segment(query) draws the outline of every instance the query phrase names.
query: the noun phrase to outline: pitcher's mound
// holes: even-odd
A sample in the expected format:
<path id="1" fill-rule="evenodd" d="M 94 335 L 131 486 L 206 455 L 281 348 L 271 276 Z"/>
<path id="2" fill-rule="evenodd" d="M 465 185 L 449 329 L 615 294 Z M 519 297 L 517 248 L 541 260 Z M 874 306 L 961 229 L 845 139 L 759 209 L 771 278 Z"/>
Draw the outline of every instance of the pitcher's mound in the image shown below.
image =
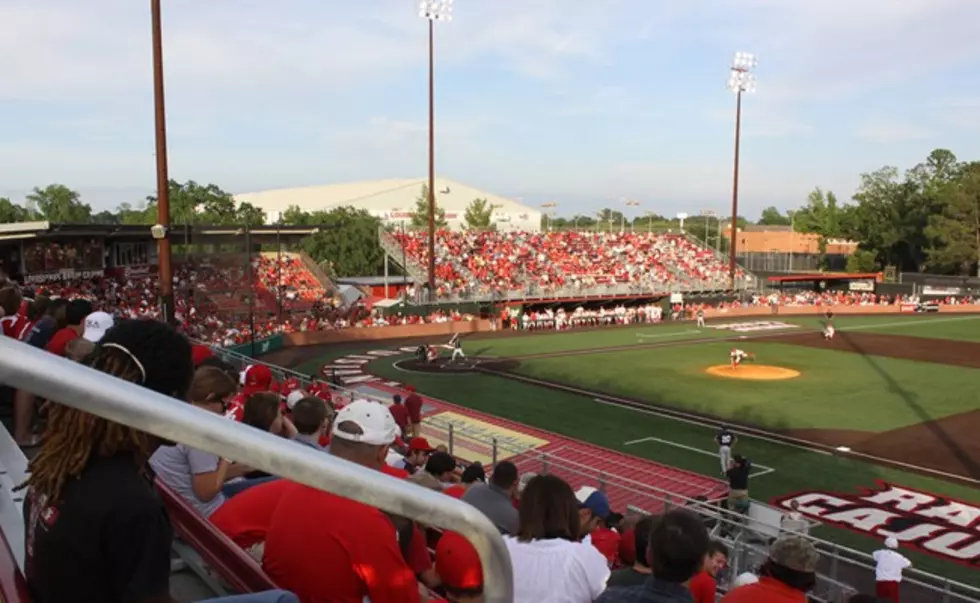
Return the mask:
<path id="1" fill-rule="evenodd" d="M 755 380 L 781 380 L 792 379 L 800 376 L 800 372 L 795 370 L 775 366 L 748 364 L 744 364 L 734 369 L 729 365 L 717 365 L 706 368 L 705 372 L 713 376 L 736 379 Z"/>

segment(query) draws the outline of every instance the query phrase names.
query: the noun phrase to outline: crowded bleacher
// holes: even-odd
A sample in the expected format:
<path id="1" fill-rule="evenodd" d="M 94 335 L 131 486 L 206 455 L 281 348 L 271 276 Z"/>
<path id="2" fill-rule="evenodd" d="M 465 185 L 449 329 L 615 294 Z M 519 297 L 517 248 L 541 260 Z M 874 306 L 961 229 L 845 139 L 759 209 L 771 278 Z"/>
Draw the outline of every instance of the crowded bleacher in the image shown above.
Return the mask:
<path id="1" fill-rule="evenodd" d="M 439 230 L 436 234 L 436 263 L 438 294 L 444 295 L 479 292 L 483 293 L 530 289 L 547 292 L 562 289 L 584 289 L 617 285 L 649 286 L 654 283 L 704 286 L 722 289 L 728 276 L 728 265 L 722 258 L 681 234 L 618 232 L 537 232 L 459 231 Z M 428 262 L 427 234 L 423 232 L 404 231 L 393 235 L 408 257 L 424 265 Z M 745 275 L 739 268 L 738 277 Z"/>

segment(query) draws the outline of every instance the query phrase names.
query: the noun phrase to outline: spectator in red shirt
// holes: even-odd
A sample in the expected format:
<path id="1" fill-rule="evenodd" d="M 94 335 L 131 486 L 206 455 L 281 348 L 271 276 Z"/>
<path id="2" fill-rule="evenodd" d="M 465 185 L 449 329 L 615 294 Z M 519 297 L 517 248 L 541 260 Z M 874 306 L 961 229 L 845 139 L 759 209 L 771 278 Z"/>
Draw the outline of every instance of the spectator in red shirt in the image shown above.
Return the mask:
<path id="1" fill-rule="evenodd" d="M 643 518 L 630 530 L 623 534 L 620 547 L 622 551 L 622 542 L 632 538 L 633 563 L 631 567 L 623 568 L 613 571 L 607 583 L 607 587 L 643 585 L 652 572 L 647 557 L 650 536 L 660 520 L 660 515 L 651 515 Z"/>
<path id="2" fill-rule="evenodd" d="M 447 531 L 440 538 L 436 548 L 435 557 L 435 569 L 441 579 L 448 601 L 452 603 L 482 603 L 483 583 L 482 568 L 478 554 L 472 544 L 459 534 Z"/>
<path id="3" fill-rule="evenodd" d="M 807 603 L 806 593 L 816 585 L 816 572 L 819 556 L 813 544 L 800 536 L 785 533 L 771 545 L 768 558 L 760 570 L 758 582 L 741 586 L 732 590 L 722 599 L 722 603 Z"/>
<path id="4" fill-rule="evenodd" d="M 29 330 L 30 323 L 25 314 L 20 312 L 23 299 L 22 295 L 18 287 L 10 285 L 0 288 L 0 308 L 2 308 L 2 317 L 0 317 L 0 327 L 2 327 L 2 335 L 21 341 Z"/>
<path id="5" fill-rule="evenodd" d="M 82 335 L 84 322 L 93 309 L 91 302 L 83 299 L 76 299 L 69 302 L 65 310 L 66 326 L 54 333 L 47 345 L 46 350 L 64 358 L 67 344 L 74 339 Z"/>
<path id="6" fill-rule="evenodd" d="M 606 558 L 610 568 L 617 562 L 619 546 L 621 538 L 620 533 L 614 528 L 624 519 L 621 514 L 610 512 L 603 522 L 594 529 L 591 533 L 591 544 Z"/>
<path id="7" fill-rule="evenodd" d="M 393 403 L 389 408 L 393 418 L 398 426 L 402 435 L 407 435 L 409 427 L 409 413 L 406 407 L 403 405 L 401 396 L 396 394 L 392 398 Z"/>
<path id="8" fill-rule="evenodd" d="M 266 537 L 273 514 L 283 495 L 292 482 L 285 480 L 274 480 L 251 488 L 234 497 L 229 499 L 212 514 L 209 519 L 218 529 L 250 554 L 257 562 L 262 563 Z"/>
<path id="9" fill-rule="evenodd" d="M 416 393 L 414 386 L 407 386 L 409 394 L 405 400 L 404 404 L 409 416 L 410 433 L 410 437 L 420 437 L 422 417 L 421 416 L 423 401 L 420 396 Z"/>
<path id="10" fill-rule="evenodd" d="M 713 539 L 709 543 L 704 565 L 701 571 L 690 580 L 689 587 L 695 603 L 715 603 L 717 595 L 717 586 L 716 579 L 719 572 L 728 566 L 728 549 L 724 544 Z"/>
<path id="11" fill-rule="evenodd" d="M 415 574 L 406 562 L 401 551 L 392 519 L 378 509 L 303 485 L 292 484 L 284 493 L 272 515 L 266 539 L 263 569 L 277 584 L 297 594 L 302 601 L 330 601 L 334 603 L 360 603 L 367 597 L 374 603 L 418 603 L 421 599 Z M 332 432 L 330 450 L 333 455 L 375 470 L 382 470 L 388 449 L 397 436 L 397 427 L 386 407 L 376 402 L 359 399 L 338 412 Z"/>
<path id="12" fill-rule="evenodd" d="M 465 494 L 469 487 L 476 483 L 486 484 L 486 475 L 484 467 L 478 462 L 474 462 L 465 468 L 462 474 L 460 483 L 452 485 L 444 490 L 444 493 L 459 499 Z"/>

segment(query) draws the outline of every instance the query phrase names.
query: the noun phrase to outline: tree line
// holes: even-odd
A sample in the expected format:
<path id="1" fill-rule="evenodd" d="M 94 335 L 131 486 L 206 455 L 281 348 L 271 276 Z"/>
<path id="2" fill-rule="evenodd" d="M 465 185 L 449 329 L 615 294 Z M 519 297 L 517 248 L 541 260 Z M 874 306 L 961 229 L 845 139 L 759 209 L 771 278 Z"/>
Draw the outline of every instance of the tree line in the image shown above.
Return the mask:
<path id="1" fill-rule="evenodd" d="M 824 254 L 829 240 L 842 239 L 858 242 L 859 248 L 848 260 L 849 271 L 876 271 L 894 267 L 897 271 L 925 271 L 941 274 L 980 274 L 980 162 L 962 162 L 948 149 L 934 149 L 923 162 L 903 172 L 889 165 L 861 176 L 860 185 L 848 203 L 841 203 L 834 192 L 815 188 L 798 208 L 784 212 L 775 207 L 766 207 L 754 224 L 766 226 L 788 226 L 797 232 L 817 234 L 820 254 Z M 308 211 L 292 205 L 279 218 L 282 225 L 325 225 L 323 231 L 304 240 L 298 245 L 338 277 L 382 273 L 384 257 L 376 236 L 382 220 L 368 211 L 349 206 L 323 211 Z M 139 224 L 151 225 L 156 222 L 157 200 L 152 195 L 135 205 L 123 203 L 113 211 L 94 212 L 77 192 L 59 183 L 33 189 L 24 206 L 0 197 L 0 223 L 46 220 L 54 223 Z M 216 185 L 170 181 L 169 194 L 172 225 L 260 225 L 266 223 L 264 211 L 248 203 L 237 203 L 232 195 Z M 680 230 L 680 220 L 650 213 L 631 219 L 618 210 L 604 208 L 592 215 L 581 214 L 568 217 L 541 215 L 543 229 L 587 229 Z M 729 223 L 727 217 L 691 216 L 684 220 L 684 231 L 723 252 L 728 250 L 728 241 L 721 233 Z M 471 200 L 463 216 L 464 227 L 472 229 L 494 229 L 494 206 L 485 197 Z M 425 229 L 428 225 L 428 189 L 423 185 L 404 228 Z M 445 210 L 437 205 L 434 220 L 438 228 L 447 226 Z M 741 215 L 736 219 L 739 229 L 753 223 Z"/>

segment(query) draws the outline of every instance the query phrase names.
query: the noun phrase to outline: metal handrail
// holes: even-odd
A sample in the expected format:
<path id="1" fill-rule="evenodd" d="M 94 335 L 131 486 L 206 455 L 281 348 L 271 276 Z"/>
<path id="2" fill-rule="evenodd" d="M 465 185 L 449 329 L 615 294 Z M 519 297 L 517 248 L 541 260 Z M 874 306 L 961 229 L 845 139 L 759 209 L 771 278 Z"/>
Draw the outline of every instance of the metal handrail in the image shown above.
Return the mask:
<path id="1" fill-rule="evenodd" d="M 509 553 L 498 531 L 482 512 L 463 502 L 374 471 L 369 471 L 351 462 L 301 446 L 285 444 L 282 438 L 224 418 L 54 355 L 10 338 L 0 338 L 0 382 L 169 440 L 244 463 L 257 469 L 339 495 L 424 524 L 460 533 L 472 543 L 480 557 L 483 571 L 485 600 L 491 603 L 511 603 L 513 599 L 513 576 Z"/>

